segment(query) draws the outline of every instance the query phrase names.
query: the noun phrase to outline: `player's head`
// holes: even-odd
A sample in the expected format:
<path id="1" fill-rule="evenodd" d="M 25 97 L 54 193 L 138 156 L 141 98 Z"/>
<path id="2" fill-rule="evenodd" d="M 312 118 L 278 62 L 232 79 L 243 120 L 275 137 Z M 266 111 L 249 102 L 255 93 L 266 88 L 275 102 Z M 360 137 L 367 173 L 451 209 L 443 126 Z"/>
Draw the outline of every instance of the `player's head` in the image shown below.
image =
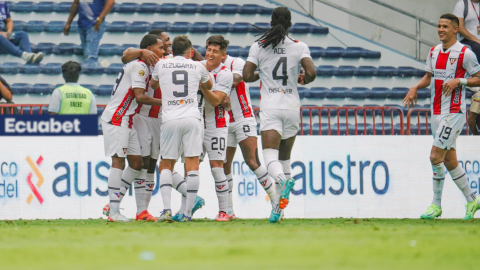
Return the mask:
<path id="1" fill-rule="evenodd" d="M 268 47 L 271 44 L 274 49 L 278 44 L 284 40 L 288 33 L 288 31 L 292 24 L 291 21 L 291 13 L 289 9 L 285 7 L 278 7 L 273 10 L 271 20 L 271 24 L 272 28 L 266 30 L 264 34 L 256 41 L 261 41 L 261 46 L 264 48 Z"/>
<path id="2" fill-rule="evenodd" d="M 174 56 L 183 56 L 188 59 L 192 58 L 194 53 L 192 44 L 188 37 L 183 35 L 181 35 L 174 38 L 172 45 L 172 51 Z"/>
<path id="3" fill-rule="evenodd" d="M 223 60 L 226 56 L 226 51 L 229 44 L 229 41 L 224 38 L 223 36 L 219 35 L 215 35 L 210 37 L 207 39 L 207 46 L 206 50 L 205 59 L 206 59 L 208 64 L 210 64 L 215 67 L 219 65 Z"/>
<path id="4" fill-rule="evenodd" d="M 163 57 L 164 53 L 164 48 L 163 43 L 157 35 L 149 34 L 142 38 L 142 40 L 140 44 L 140 48 L 149 50 L 153 52 L 159 57 Z"/>
<path id="5" fill-rule="evenodd" d="M 444 42 L 442 43 L 447 43 L 453 39 L 457 40 L 456 39 L 456 35 L 458 31 L 459 27 L 459 21 L 457 17 L 455 15 L 447 13 L 448 14 L 443 14 L 440 18 L 438 23 L 437 30 L 439 37 L 440 41 Z"/>
<path id="6" fill-rule="evenodd" d="M 76 62 L 72 61 L 68 61 L 62 65 L 62 71 L 63 77 L 65 80 L 65 82 L 70 83 L 70 82 L 74 83 L 78 82 L 79 77 L 81 70 L 81 65 Z"/>
<path id="7" fill-rule="evenodd" d="M 166 31 L 162 29 L 154 29 L 149 32 L 149 34 L 157 35 L 162 41 L 163 43 L 164 52 L 164 56 L 166 56 L 170 54 L 171 52 L 172 41 L 171 41 L 170 37 Z"/>

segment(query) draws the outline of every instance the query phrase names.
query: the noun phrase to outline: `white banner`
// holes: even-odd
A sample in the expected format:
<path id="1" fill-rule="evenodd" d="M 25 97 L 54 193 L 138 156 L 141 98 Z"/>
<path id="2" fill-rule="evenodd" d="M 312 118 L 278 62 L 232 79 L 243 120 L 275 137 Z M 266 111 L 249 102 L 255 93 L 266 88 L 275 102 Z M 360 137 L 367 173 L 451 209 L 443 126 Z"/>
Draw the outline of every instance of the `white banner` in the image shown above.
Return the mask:
<path id="1" fill-rule="evenodd" d="M 432 136 L 299 136 L 296 140 L 291 160 L 293 177 L 297 180 L 291 201 L 285 212 L 285 218 L 322 218 L 345 217 L 368 218 L 418 218 L 432 202 L 432 174 L 429 159 Z M 2 137 L 0 145 L 0 219 L 52 219 L 56 218 L 73 219 L 98 218 L 102 216 L 102 208 L 108 202 L 107 179 L 111 160 L 103 155 L 103 137 L 94 138 L 80 137 L 76 138 L 60 137 Z M 238 148 L 233 165 L 234 181 L 234 209 L 238 218 L 268 218 L 271 208 L 265 192 L 245 163 Z M 479 181 L 480 169 L 479 157 L 480 147 L 476 137 L 461 136 L 457 141 L 458 158 L 468 175 L 471 187 L 477 194 L 480 189 Z M 199 166 L 201 183 L 199 193 L 206 201 L 206 206 L 195 214 L 195 218 L 213 218 L 219 209 L 208 161 Z M 460 218 L 464 216 L 466 200 L 447 173 L 442 202 L 443 218 Z M 134 196 L 129 193 L 121 204 L 122 211 L 128 218 L 134 218 L 136 209 Z M 163 208 L 162 201 L 156 185 L 149 211 L 156 216 Z M 180 207 L 180 195 L 172 190 L 173 212 Z M 183 174 L 182 164 L 177 164 L 176 169 Z"/>

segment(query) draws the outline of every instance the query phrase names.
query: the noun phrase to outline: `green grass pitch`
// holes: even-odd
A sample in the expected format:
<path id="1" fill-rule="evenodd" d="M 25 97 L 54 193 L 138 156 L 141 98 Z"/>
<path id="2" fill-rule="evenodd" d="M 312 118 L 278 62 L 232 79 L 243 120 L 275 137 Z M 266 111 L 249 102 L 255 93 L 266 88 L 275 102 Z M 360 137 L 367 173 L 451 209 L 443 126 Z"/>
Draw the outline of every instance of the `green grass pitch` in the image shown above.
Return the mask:
<path id="1" fill-rule="evenodd" d="M 401 220 L 369 219 L 351 219 L 285 220 L 278 224 L 269 224 L 267 220 L 240 220 L 224 223 L 196 219 L 190 223 L 149 223 L 143 222 L 123 223 L 108 223 L 103 219 L 91 220 L 28 220 L 0 221 L 0 269 L 148 269 L 270 269 L 474 269 L 478 263 L 479 223 L 475 221 L 447 220 L 435 220 L 429 221 L 406 219 Z"/>

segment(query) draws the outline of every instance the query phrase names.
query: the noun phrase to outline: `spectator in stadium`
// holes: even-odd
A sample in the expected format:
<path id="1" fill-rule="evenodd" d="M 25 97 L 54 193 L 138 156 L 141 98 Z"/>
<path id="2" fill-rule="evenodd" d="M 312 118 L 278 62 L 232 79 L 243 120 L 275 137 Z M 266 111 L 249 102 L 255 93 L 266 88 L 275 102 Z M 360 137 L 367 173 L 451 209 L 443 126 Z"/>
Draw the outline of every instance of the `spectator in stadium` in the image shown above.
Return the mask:
<path id="1" fill-rule="evenodd" d="M 454 9 L 453 14 L 457 16 L 460 23 L 459 28 L 460 38 L 460 42 L 470 47 L 477 57 L 477 59 L 480 59 L 480 17 L 479 0 L 459 0 Z"/>
<path id="2" fill-rule="evenodd" d="M 66 84 L 54 90 L 52 94 L 48 110 L 50 114 L 97 114 L 96 101 L 94 96 L 90 90 L 81 86 L 77 83 L 80 75 L 81 67 L 77 62 L 69 61 L 62 66 L 62 71 Z"/>
<path id="3" fill-rule="evenodd" d="M 471 100 L 471 104 L 470 111 L 468 115 L 467 121 L 469 128 L 471 131 L 473 135 L 480 135 L 477 125 L 477 121 L 479 121 L 480 119 L 479 117 L 480 113 L 480 92 L 477 92 L 476 94 L 472 96 Z"/>
<path id="4" fill-rule="evenodd" d="M 106 16 L 111 10 L 116 1 L 112 0 L 94 0 L 86 1 L 74 0 L 71 7 L 69 17 L 64 27 L 63 32 L 65 35 L 69 35 L 71 24 L 77 13 L 79 14 L 78 23 L 78 30 L 80 37 L 86 64 L 98 64 L 98 60 L 99 44 L 105 30 L 105 25 L 104 21 Z"/>
<path id="5" fill-rule="evenodd" d="M 18 57 L 23 59 L 27 63 L 37 63 L 41 62 L 44 56 L 42 52 L 38 53 L 32 53 L 29 38 L 27 33 L 23 31 L 13 32 L 14 24 L 12 19 L 7 5 L 5 1 L 0 1 L 0 20 L 4 21 L 5 27 L 5 31 L 0 31 L 0 50 L 4 53 Z"/>

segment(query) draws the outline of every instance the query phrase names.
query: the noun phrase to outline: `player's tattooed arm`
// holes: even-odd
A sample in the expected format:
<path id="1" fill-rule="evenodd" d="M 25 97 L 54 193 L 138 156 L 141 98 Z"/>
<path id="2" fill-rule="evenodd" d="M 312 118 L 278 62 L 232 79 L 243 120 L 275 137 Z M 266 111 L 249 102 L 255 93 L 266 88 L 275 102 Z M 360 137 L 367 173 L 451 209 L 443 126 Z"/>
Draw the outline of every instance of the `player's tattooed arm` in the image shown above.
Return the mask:
<path id="1" fill-rule="evenodd" d="M 151 66 L 155 66 L 156 64 L 159 60 L 158 56 L 154 53 L 148 50 L 144 49 L 138 49 L 131 47 L 129 48 L 128 48 L 124 51 L 121 59 L 124 64 L 125 64 L 136 59 L 140 59 L 146 63 Z"/>
<path id="2" fill-rule="evenodd" d="M 402 103 L 407 109 L 411 106 L 414 107 L 414 106 L 417 102 L 417 93 L 418 89 L 422 89 L 428 87 L 430 84 L 432 76 L 432 72 L 426 72 L 425 76 L 420 80 L 418 84 L 410 88 L 410 89 L 406 96 L 403 100 Z"/>
<path id="3" fill-rule="evenodd" d="M 160 99 L 153 98 L 146 95 L 145 94 L 145 89 L 141 88 L 135 88 L 133 89 L 135 96 L 136 100 L 138 104 L 144 104 L 156 106 L 162 106 L 162 100 Z"/>
<path id="4" fill-rule="evenodd" d="M 257 65 L 251 62 L 247 61 L 245 64 L 243 71 L 243 80 L 246 82 L 254 82 L 258 80 L 259 80 L 259 72 L 254 70 L 258 69 L 257 68 Z"/>

